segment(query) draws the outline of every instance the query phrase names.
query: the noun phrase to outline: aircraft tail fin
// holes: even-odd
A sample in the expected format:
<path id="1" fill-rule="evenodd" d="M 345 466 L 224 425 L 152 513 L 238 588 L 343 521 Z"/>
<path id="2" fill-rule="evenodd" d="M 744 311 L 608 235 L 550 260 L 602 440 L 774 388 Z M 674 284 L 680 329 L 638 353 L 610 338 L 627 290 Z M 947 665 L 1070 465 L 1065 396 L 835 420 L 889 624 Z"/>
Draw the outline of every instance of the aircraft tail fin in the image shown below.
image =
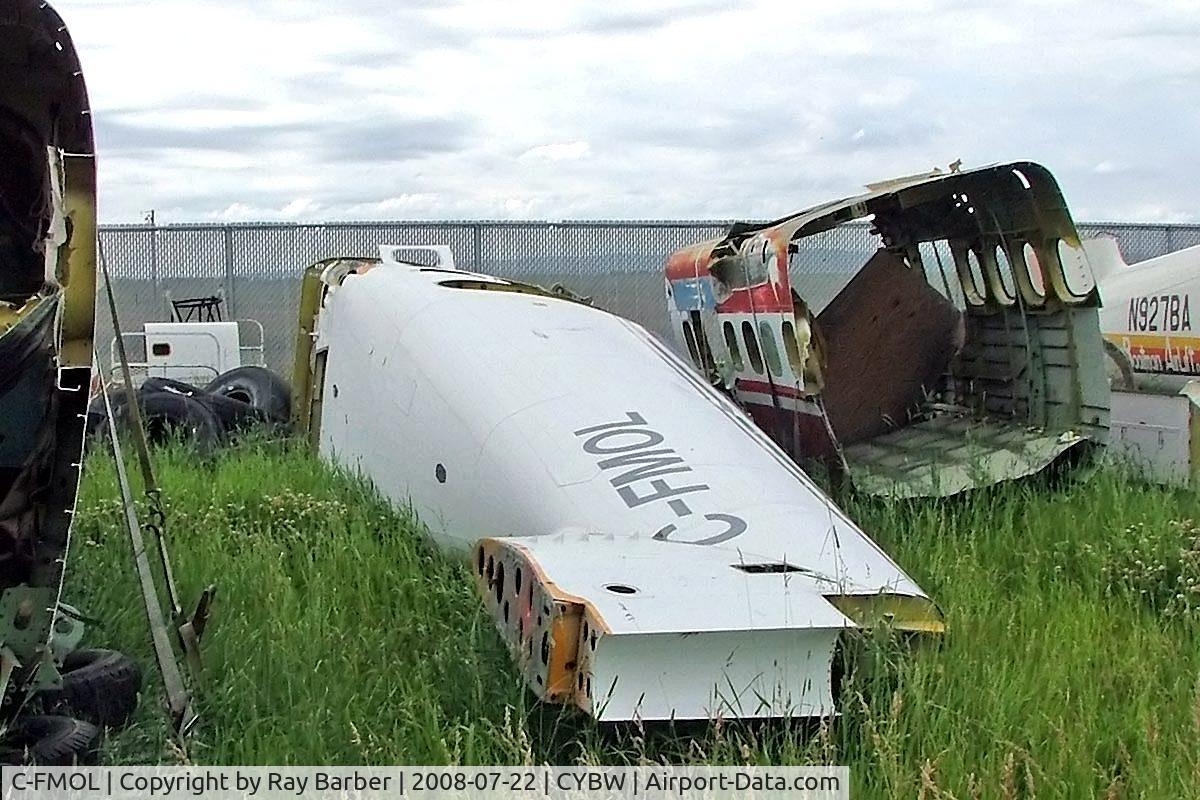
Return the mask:
<path id="1" fill-rule="evenodd" d="M 1095 237 L 1083 239 L 1082 244 L 1090 266 L 1097 282 L 1102 281 L 1107 277 L 1125 270 L 1129 267 L 1121 253 L 1118 240 L 1112 235 L 1105 234 Z"/>

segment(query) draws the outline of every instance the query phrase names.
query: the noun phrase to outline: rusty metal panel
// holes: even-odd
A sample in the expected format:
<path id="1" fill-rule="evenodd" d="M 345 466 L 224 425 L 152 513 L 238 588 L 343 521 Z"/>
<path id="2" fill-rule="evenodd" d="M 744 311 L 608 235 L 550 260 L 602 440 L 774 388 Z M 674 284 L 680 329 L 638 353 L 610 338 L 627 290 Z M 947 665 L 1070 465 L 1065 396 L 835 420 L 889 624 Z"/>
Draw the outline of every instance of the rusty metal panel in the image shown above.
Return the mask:
<path id="1" fill-rule="evenodd" d="M 823 394 L 830 422 L 841 443 L 848 445 L 899 427 L 933 394 L 955 351 L 961 315 L 948 300 L 929 286 L 924 277 L 893 255 L 881 250 L 875 254 L 816 320 L 827 342 L 826 384 Z"/>

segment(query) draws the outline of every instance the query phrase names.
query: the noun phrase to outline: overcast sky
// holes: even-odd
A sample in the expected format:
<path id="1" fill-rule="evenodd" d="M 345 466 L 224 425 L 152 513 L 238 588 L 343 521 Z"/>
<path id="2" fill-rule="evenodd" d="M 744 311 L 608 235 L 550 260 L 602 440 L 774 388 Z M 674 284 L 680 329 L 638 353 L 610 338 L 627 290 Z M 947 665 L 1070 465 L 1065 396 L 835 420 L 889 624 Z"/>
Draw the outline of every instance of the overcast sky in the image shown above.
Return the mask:
<path id="1" fill-rule="evenodd" d="M 858 190 L 865 183 L 963 160 L 968 166 L 1027 157 L 1056 172 L 1078 220 L 1200 221 L 1200 2 L 1123 0 L 943 2 L 937 0 L 742 2 L 653 0 L 440 2 L 427 0 L 56 0 L 79 49 L 92 96 L 101 158 L 102 219 L 109 222 L 141 221 L 144 210 L 156 209 L 159 221 L 483 218 L 769 218 Z"/>

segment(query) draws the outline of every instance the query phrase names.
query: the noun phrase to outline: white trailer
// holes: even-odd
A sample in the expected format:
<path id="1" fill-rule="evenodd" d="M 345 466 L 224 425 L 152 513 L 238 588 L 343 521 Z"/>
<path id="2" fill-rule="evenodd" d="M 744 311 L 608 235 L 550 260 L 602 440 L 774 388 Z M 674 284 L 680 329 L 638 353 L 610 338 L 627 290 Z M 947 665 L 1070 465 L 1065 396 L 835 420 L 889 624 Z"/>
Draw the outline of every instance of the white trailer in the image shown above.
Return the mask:
<path id="1" fill-rule="evenodd" d="M 232 321 L 177 322 L 145 322 L 142 331 L 123 331 L 120 335 L 125 341 L 126 351 L 136 353 L 140 350 L 144 354 L 142 360 L 131 360 L 129 364 L 135 383 L 150 377 L 172 379 L 203 388 L 219 375 L 238 367 L 264 364 L 264 331 L 260 321 L 247 319 Z M 120 381 L 120 363 L 117 351 L 116 337 L 110 342 L 109 363 L 110 382 Z"/>
<path id="2" fill-rule="evenodd" d="M 367 477 L 398 506 L 411 504 L 437 543 L 466 552 L 490 612 L 536 694 L 547 701 L 575 705 L 602 720 L 801 717 L 836 714 L 833 659 L 842 633 L 884 620 L 901 630 L 939 633 L 944 625 L 939 611 L 917 584 L 820 490 L 748 416 L 640 326 L 587 305 L 522 284 L 453 269 L 445 258 L 434 268 L 401 261 L 396 248 L 384 246 L 381 259 L 333 259 L 312 267 L 304 282 L 295 382 L 299 420 L 324 458 Z"/>

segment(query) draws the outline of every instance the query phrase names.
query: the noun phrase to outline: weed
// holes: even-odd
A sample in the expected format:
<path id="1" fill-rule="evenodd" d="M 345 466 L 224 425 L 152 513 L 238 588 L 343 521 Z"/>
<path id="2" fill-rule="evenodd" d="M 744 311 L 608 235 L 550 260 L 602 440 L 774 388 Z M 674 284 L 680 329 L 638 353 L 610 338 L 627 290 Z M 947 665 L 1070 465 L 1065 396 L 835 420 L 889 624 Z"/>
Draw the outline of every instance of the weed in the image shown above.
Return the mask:
<path id="1" fill-rule="evenodd" d="M 198 462 L 179 446 L 158 453 L 176 575 L 185 597 L 194 598 L 210 580 L 219 585 L 218 604 L 205 643 L 207 677 L 200 698 L 201 723 L 186 755 L 171 747 L 157 685 L 148 686 L 135 725 L 109 738 L 108 761 L 223 764 L 558 763 L 839 763 L 851 766 L 854 798 L 1200 797 L 1200 553 L 1197 546 L 1199 506 L 1194 492 L 1150 488 L 1104 470 L 1070 487 L 1048 489 L 1026 482 L 947 501 L 895 502 L 849 497 L 847 510 L 939 602 L 950 628 L 942 640 L 909 647 L 880 632 L 864 636 L 866 660 L 845 679 L 841 718 L 812 723 L 723 721 L 701 726 L 599 726 L 577 712 L 537 704 L 527 692 L 473 590 L 464 560 L 426 545 L 417 523 L 357 482 L 334 473 L 291 445 L 246 442 L 213 462 Z M 98 453 L 88 462 L 65 598 L 105 621 L 91 641 L 123 649 L 152 664 L 110 461 Z"/>

